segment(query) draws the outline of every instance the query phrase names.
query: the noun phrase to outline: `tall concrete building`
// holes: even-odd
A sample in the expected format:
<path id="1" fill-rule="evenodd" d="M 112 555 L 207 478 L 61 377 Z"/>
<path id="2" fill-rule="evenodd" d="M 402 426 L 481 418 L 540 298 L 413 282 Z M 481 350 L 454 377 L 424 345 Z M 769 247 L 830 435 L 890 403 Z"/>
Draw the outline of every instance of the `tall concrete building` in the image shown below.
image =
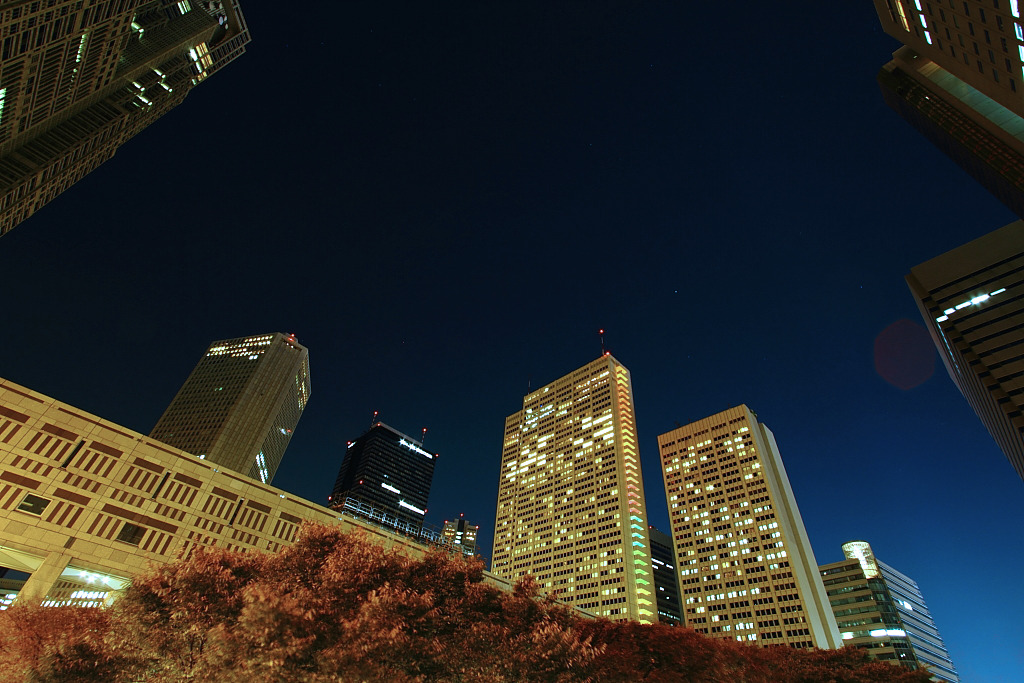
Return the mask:
<path id="1" fill-rule="evenodd" d="M 213 342 L 187 379 L 150 434 L 154 438 L 206 460 L 267 483 L 272 481 L 307 402 L 311 392 L 307 349 L 299 344 L 294 335 L 275 333 Z"/>
<path id="2" fill-rule="evenodd" d="M 915 267 L 906 278 L 934 342 L 951 378 L 1007 457 L 1019 476 L 1024 480 L 1024 221 L 1017 221 Z"/>
<path id="3" fill-rule="evenodd" d="M 479 525 L 473 525 L 466 520 L 462 514 L 459 518 L 444 521 L 442 535 L 444 542 L 454 548 L 459 548 L 465 555 L 474 555 L 476 551 L 476 544 Z"/>
<path id="4" fill-rule="evenodd" d="M 608 353 L 579 369 L 523 397 L 522 409 L 508 417 L 505 424 L 492 557 L 492 573 L 511 582 L 528 574 L 567 603 L 615 620 L 657 621 L 647 517 L 629 371 Z"/>
<path id="5" fill-rule="evenodd" d="M 969 0 L 953 2 L 922 2 L 918 0 L 874 0 L 884 31 L 904 44 L 881 71 L 878 78 L 886 102 L 921 133 L 1017 214 L 1024 217 L 1024 69 L 1024 25 L 1018 0 Z"/>
<path id="6" fill-rule="evenodd" d="M 0 236 L 14 227 L 109 158 L 124 143 L 182 101 L 191 89 L 244 52 L 250 34 L 236 1 L 164 0 L 44 0 L 33 2 L 7 2 L 0 5 Z"/>
<path id="7" fill-rule="evenodd" d="M 658 436 L 672 536 L 677 556 L 686 626 L 704 634 L 767 646 L 835 649 L 841 642 L 818 568 L 774 435 L 747 406 L 741 405 Z"/>
<path id="8" fill-rule="evenodd" d="M 853 541 L 842 545 L 846 560 L 821 566 L 820 571 L 844 644 L 850 646 L 866 649 L 873 658 L 901 665 L 912 670 L 925 669 L 937 680 L 958 683 L 959 677 L 918 586 L 914 580 L 875 558 L 870 544 L 862 541 Z"/>
<path id="9" fill-rule="evenodd" d="M 427 510 L 428 501 L 437 454 L 424 449 L 421 442 L 381 422 L 377 422 L 357 439 L 348 443 L 330 499 L 330 505 L 336 509 L 344 509 L 347 500 L 353 499 L 371 507 L 375 517 L 384 521 L 393 520 L 396 526 L 415 532 L 422 524 Z"/>

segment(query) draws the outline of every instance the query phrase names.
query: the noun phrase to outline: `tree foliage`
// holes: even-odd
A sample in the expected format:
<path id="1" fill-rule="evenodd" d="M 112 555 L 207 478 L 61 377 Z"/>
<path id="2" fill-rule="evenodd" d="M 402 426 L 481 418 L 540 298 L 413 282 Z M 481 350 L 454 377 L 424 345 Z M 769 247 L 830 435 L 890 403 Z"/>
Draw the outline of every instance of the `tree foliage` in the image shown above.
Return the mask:
<path id="1" fill-rule="evenodd" d="M 930 680 L 929 675 L 869 659 L 867 651 L 854 648 L 834 650 L 797 650 L 782 646 L 760 648 L 730 640 L 712 639 L 685 628 L 674 628 L 660 624 L 647 626 L 631 622 L 597 621 L 581 621 L 577 626 L 580 637 L 587 637 L 598 652 L 590 671 L 592 683 L 613 683 L 639 681 L 658 683 L 681 681 L 699 681 L 703 683 L 924 683 Z"/>
<path id="2" fill-rule="evenodd" d="M 127 663 L 120 656 L 108 653 L 104 640 L 111 627 L 110 613 L 98 608 L 55 608 L 36 606 L 17 606 L 0 613 L 0 682 L 66 682 L 115 680 Z"/>
<path id="3" fill-rule="evenodd" d="M 688 629 L 583 619 L 551 598 L 541 597 L 538 584 L 527 578 L 507 592 L 485 583 L 481 560 L 452 557 L 440 550 L 417 560 L 374 544 L 361 535 L 308 523 L 295 544 L 274 555 L 207 549 L 138 577 L 112 609 L 14 607 L 0 614 L 0 681 L 70 682 L 75 681 L 267 683 L 338 681 L 424 682 L 581 681 L 712 681 L 865 683 L 869 681 L 927 681 L 927 676 L 868 660 L 862 652 L 850 650 L 804 652 L 781 648 L 760 649 L 701 636 Z"/>

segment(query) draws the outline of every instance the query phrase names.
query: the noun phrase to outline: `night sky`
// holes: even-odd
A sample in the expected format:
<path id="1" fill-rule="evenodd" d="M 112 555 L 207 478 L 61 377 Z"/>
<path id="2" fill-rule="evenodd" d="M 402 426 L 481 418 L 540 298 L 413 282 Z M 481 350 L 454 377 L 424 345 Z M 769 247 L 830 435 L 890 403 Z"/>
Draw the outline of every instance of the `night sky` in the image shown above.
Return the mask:
<path id="1" fill-rule="evenodd" d="M 383 421 L 413 436 L 428 426 L 427 448 L 440 452 L 427 518 L 435 524 L 460 513 L 481 526 L 482 553 L 490 556 L 504 418 L 521 408 L 521 397 L 600 356 L 599 327 L 611 352 L 631 370 L 650 519 L 668 528 L 655 436 L 744 402 L 775 432 L 819 564 L 842 560 L 841 543 L 868 539 L 881 560 L 917 579 L 964 681 L 1017 681 L 1024 663 L 1020 623 L 1024 598 L 1013 586 L 1024 562 L 1019 530 L 1024 485 L 949 379 L 924 330 L 904 277 L 913 266 L 1012 221 L 1014 216 L 883 104 L 874 76 L 899 44 L 881 32 L 871 3 L 506 3 L 457 3 L 311 2 L 294 11 L 277 3 L 242 0 L 254 40 L 246 55 L 197 88 L 181 105 L 121 149 L 113 159 L 0 240 L 3 299 L 0 376 L 147 434 L 211 341 L 272 331 L 293 332 L 310 351 L 312 397 L 274 483 L 289 492 L 326 503 L 347 442 L 369 427 L 374 409 Z"/>

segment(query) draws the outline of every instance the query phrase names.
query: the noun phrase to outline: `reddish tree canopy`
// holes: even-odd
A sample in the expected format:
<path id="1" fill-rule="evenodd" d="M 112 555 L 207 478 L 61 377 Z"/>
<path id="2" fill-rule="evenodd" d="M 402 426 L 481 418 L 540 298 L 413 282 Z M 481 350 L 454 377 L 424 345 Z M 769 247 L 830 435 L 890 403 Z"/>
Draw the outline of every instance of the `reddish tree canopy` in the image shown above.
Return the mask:
<path id="1" fill-rule="evenodd" d="M 597 683 L 652 681 L 791 682 L 828 681 L 847 683 L 927 681 L 926 675 L 867 660 L 865 653 L 851 650 L 803 652 L 782 648 L 763 649 L 704 637 L 688 629 L 583 619 L 551 598 L 541 598 L 538 585 L 528 578 L 508 593 L 485 583 L 481 560 L 433 552 L 418 560 L 373 544 L 363 535 L 307 523 L 295 544 L 274 555 L 205 549 L 139 577 L 110 610 L 16 606 L 0 615 L 0 681 L 231 682 L 257 683 L 349 681 L 414 682 L 590 681 Z"/>

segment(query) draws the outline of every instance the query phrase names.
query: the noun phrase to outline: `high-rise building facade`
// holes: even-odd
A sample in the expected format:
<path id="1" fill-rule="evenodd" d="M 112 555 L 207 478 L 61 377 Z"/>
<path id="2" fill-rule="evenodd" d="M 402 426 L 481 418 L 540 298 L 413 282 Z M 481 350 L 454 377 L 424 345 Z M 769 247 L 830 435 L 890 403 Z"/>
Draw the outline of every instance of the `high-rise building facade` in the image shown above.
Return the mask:
<path id="1" fill-rule="evenodd" d="M 298 343 L 294 335 L 274 333 L 213 342 L 187 379 L 150 434 L 154 438 L 206 460 L 267 483 L 272 481 L 311 393 L 307 348 Z"/>
<path id="2" fill-rule="evenodd" d="M 42 0 L 34 2 L 8 2 L 0 6 L 0 236 L 11 229 L 108 159 L 124 143 L 183 100 L 192 88 L 241 54 L 250 35 L 236 0 L 211 1 L 185 0 Z"/>
<path id="3" fill-rule="evenodd" d="M 913 268 L 906 279 L 915 297 L 928 329 L 951 378 L 986 427 L 1019 475 L 1024 480 L 1024 221 L 1017 221 Z"/>
<path id="4" fill-rule="evenodd" d="M 401 527 L 415 529 L 422 525 L 427 506 L 437 454 L 424 449 L 421 442 L 381 422 L 377 422 L 357 439 L 348 443 L 330 499 L 330 505 L 335 508 L 344 508 L 347 499 L 354 499 L 371 507 L 384 521 L 393 518 Z"/>
<path id="5" fill-rule="evenodd" d="M 612 356 L 608 354 L 523 397 L 522 409 L 507 418 L 505 426 L 492 557 L 492 573 L 512 582 L 528 574 L 567 603 L 611 619 L 654 623 L 656 611 L 645 500 L 629 371 Z"/>
<path id="6" fill-rule="evenodd" d="M 461 515 L 456 519 L 444 521 L 442 532 L 442 537 L 445 543 L 454 548 L 459 548 L 465 555 L 472 555 L 476 553 L 477 534 L 480 526 L 471 524 Z"/>
<path id="7" fill-rule="evenodd" d="M 659 622 L 667 625 L 676 626 L 682 625 L 683 621 L 680 598 L 679 577 L 672 537 L 649 525 L 648 529 L 651 546 L 651 556 L 654 581 L 656 588 L 656 602 Z"/>
<path id="8" fill-rule="evenodd" d="M 1024 22 L 1018 0 L 971 0 L 952 2 L 921 2 L 917 0 L 874 0 L 884 30 L 905 45 L 881 71 L 878 78 L 886 102 L 946 154 L 1018 215 L 1024 216 L 1024 69 Z"/>
<path id="9" fill-rule="evenodd" d="M 862 541 L 853 541 L 842 545 L 846 560 L 821 566 L 820 571 L 844 645 L 866 649 L 873 658 L 901 665 L 913 670 L 925 669 L 937 680 L 958 683 L 958 675 L 916 582 L 911 578 L 876 559 L 870 545 Z"/>
<path id="10" fill-rule="evenodd" d="M 658 436 L 671 529 L 678 563 L 685 624 L 703 634 L 766 646 L 785 645 L 797 648 L 838 648 L 840 639 L 802 519 L 774 436 L 746 406 L 742 405 Z"/>

